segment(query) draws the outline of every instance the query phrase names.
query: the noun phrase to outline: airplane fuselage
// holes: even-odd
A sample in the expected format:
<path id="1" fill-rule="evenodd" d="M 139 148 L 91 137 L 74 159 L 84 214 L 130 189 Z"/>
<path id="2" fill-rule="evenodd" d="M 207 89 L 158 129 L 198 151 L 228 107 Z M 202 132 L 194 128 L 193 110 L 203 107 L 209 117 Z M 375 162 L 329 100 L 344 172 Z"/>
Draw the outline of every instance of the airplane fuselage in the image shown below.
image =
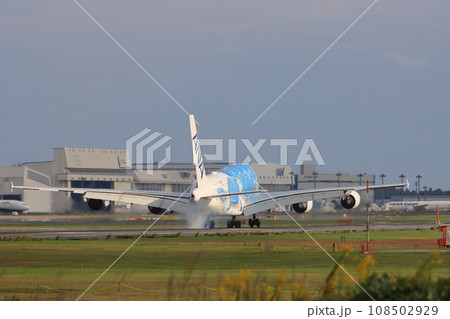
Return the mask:
<path id="1" fill-rule="evenodd" d="M 432 210 L 436 210 L 438 204 L 441 210 L 450 210 L 450 201 L 400 201 L 398 202 L 390 202 L 387 207 L 388 207 L 388 211 L 411 211 L 428 210 L 428 211 Z"/>
<path id="2" fill-rule="evenodd" d="M 201 202 L 203 197 L 225 194 L 254 191 L 258 190 L 258 182 L 257 177 L 254 171 L 250 166 L 243 164 L 236 164 L 222 169 L 207 175 L 207 179 L 205 183 L 193 191 L 194 198 L 198 198 Z M 254 194 L 244 194 L 240 195 L 236 195 L 211 198 L 206 202 L 208 210 L 217 215 L 226 215 L 237 216 L 243 214 L 243 209 L 249 199 L 258 195 Z"/>
<path id="3" fill-rule="evenodd" d="M 21 201 L 13 200 L 3 200 L 1 201 L 0 202 L 0 212 L 21 212 L 29 210 L 30 208 L 27 204 Z"/>

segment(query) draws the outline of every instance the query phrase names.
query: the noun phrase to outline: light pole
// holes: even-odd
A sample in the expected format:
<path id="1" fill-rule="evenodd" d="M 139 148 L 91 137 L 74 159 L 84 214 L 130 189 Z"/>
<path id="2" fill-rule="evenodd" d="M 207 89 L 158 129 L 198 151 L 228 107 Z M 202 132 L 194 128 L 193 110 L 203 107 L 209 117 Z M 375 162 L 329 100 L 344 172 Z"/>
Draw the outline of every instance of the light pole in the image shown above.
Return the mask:
<path id="1" fill-rule="evenodd" d="M 342 176 L 342 174 L 338 172 L 336 175 L 338 179 L 338 187 L 340 187 L 340 176 Z"/>
<path id="2" fill-rule="evenodd" d="M 401 193 L 401 199 L 403 202 L 404 198 L 404 189 L 402 186 Z M 399 178 L 401 179 L 401 183 L 403 183 L 403 181 L 405 177 L 405 176 L 406 175 L 403 174 L 399 175 Z"/>
<path id="3" fill-rule="evenodd" d="M 427 186 L 423 186 L 424 192 L 424 197 L 426 202 L 427 200 L 427 193 L 426 193 L 428 189 L 428 187 Z"/>
<path id="4" fill-rule="evenodd" d="M 418 197 L 418 201 L 420 201 L 420 179 L 423 177 L 420 174 L 416 176 L 417 180 L 417 187 L 418 193 L 417 191 Z"/>
<path id="5" fill-rule="evenodd" d="M 362 186 L 362 177 L 365 175 L 361 173 L 357 175 L 359 178 L 360 186 Z"/>
<path id="6" fill-rule="evenodd" d="M 314 185 L 314 189 L 316 189 L 316 179 L 318 175 L 318 173 L 316 172 L 314 172 L 312 173 L 313 177 Z"/>
<path id="7" fill-rule="evenodd" d="M 415 183 L 415 190 L 417 194 L 417 186 L 418 184 L 416 180 Z"/>

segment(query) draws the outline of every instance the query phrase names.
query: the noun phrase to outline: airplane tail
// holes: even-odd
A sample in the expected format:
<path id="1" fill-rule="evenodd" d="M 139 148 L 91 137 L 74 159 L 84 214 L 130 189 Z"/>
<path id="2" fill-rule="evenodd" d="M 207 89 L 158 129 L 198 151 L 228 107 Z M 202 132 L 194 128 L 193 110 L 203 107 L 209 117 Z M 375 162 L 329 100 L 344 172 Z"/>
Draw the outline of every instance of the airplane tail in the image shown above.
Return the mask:
<path id="1" fill-rule="evenodd" d="M 199 141 L 194 115 L 189 115 L 190 122 L 191 140 L 192 144 L 193 162 L 196 168 L 197 182 L 197 187 L 203 185 L 206 181 L 206 175 L 203 158 Z"/>

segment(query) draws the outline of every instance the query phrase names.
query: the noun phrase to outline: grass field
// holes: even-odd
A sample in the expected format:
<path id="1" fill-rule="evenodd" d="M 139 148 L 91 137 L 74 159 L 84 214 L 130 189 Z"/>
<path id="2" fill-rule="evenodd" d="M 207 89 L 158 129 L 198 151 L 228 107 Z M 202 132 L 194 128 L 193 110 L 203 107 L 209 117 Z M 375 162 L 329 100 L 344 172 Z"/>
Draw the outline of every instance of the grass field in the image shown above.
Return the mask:
<path id="1" fill-rule="evenodd" d="M 239 292 L 272 294 L 278 290 L 278 299 L 291 299 L 300 286 L 310 299 L 317 299 L 322 296 L 329 285 L 327 278 L 335 265 L 332 259 L 321 251 L 305 234 L 240 235 L 230 233 L 217 236 L 143 238 L 131 249 L 83 296 L 83 300 L 205 300 L 238 299 L 235 294 Z M 133 242 L 134 238 L 95 240 L 32 240 L 0 241 L 0 300 L 75 300 Z M 345 250 L 346 254 L 342 261 L 344 267 L 357 281 L 363 278 L 368 271 L 403 276 L 413 275 L 424 261 L 429 260 L 437 238 L 437 230 L 418 230 L 414 231 L 377 231 L 371 233 L 372 243 L 378 254 L 371 254 L 369 258 L 360 253 L 360 245 L 365 239 L 365 233 L 359 232 L 313 234 L 314 238 L 335 258 L 340 259 Z M 450 253 L 443 253 L 431 258 L 434 265 L 430 271 L 432 278 L 449 277 Z M 334 277 L 337 282 L 346 283 L 352 282 L 348 276 L 338 269 Z M 340 249 L 332 253 L 332 242 L 339 244 Z M 345 249 L 340 237 L 345 235 Z M 249 299 L 260 298 L 249 294 Z"/>

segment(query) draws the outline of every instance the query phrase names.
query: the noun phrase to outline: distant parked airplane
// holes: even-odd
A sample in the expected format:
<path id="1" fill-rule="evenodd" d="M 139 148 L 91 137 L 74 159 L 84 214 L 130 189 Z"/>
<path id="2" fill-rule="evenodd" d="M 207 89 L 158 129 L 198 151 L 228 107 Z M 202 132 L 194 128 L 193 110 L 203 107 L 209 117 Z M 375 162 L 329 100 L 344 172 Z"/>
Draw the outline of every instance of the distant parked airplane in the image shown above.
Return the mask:
<path id="1" fill-rule="evenodd" d="M 255 171 L 249 165 L 241 164 L 232 165 L 207 175 L 206 173 L 194 116 L 190 115 L 190 126 L 193 160 L 196 170 L 197 183 L 187 191 L 183 193 L 152 191 L 104 189 L 44 187 L 15 186 L 11 184 L 11 188 L 30 190 L 77 193 L 81 194 L 92 210 L 100 210 L 108 205 L 113 201 L 127 203 L 128 208 L 132 204 L 146 205 L 153 214 L 160 215 L 169 210 L 199 218 L 203 217 L 205 222 L 211 215 L 228 215 L 232 219 L 226 223 L 228 228 L 241 228 L 241 222 L 236 217 L 252 216 L 248 222 L 251 227 L 260 227 L 260 220 L 256 217 L 256 213 L 265 212 L 270 209 L 291 205 L 294 211 L 298 213 L 305 213 L 312 209 L 313 201 L 339 197 L 341 205 L 347 209 L 358 207 L 360 203 L 360 196 L 357 191 L 365 190 L 367 186 L 355 186 L 273 192 L 268 192 L 260 187 Z M 370 189 L 401 187 L 407 186 L 408 182 L 403 184 L 381 185 L 370 185 Z M 214 222 L 209 222 L 208 227 L 214 227 Z"/>
<path id="2" fill-rule="evenodd" d="M 442 210 L 450 210 L 450 201 L 401 201 L 397 202 L 389 202 L 387 206 L 387 211 L 435 211 L 438 204 L 441 211 Z"/>
<path id="3" fill-rule="evenodd" d="M 30 207 L 25 203 L 21 201 L 13 200 L 1 200 L 0 203 L 0 212 L 4 212 L 11 213 L 15 215 L 19 214 L 30 209 Z"/>

